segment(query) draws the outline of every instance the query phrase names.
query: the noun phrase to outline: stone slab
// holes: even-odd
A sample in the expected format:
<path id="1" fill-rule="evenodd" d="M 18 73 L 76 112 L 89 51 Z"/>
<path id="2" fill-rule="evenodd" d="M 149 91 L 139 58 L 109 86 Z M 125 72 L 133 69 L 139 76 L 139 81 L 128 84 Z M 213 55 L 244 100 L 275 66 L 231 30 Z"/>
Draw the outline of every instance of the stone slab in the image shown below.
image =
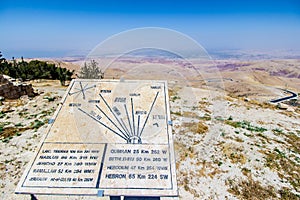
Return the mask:
<path id="1" fill-rule="evenodd" d="M 16 193 L 49 194 L 95 195 L 116 196 L 158 196 L 173 197 L 178 196 L 175 168 L 175 162 L 168 94 L 167 81 L 140 81 L 130 80 L 126 81 L 106 80 L 91 80 L 77 79 L 72 81 L 62 101 L 53 118 L 49 120 L 49 127 L 41 144 L 17 186 Z"/>

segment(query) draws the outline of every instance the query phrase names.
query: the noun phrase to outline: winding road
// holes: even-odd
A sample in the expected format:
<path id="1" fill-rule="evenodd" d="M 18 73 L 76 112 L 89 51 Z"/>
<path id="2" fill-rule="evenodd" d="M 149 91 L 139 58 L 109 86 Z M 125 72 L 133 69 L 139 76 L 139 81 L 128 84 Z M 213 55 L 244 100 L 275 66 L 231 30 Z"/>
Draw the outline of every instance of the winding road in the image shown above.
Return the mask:
<path id="1" fill-rule="evenodd" d="M 277 99 L 270 100 L 271 103 L 277 103 L 288 100 L 294 98 L 298 97 L 299 96 L 295 93 L 291 91 L 283 89 L 280 89 L 286 92 L 291 94 L 292 95 L 288 96 Z"/>

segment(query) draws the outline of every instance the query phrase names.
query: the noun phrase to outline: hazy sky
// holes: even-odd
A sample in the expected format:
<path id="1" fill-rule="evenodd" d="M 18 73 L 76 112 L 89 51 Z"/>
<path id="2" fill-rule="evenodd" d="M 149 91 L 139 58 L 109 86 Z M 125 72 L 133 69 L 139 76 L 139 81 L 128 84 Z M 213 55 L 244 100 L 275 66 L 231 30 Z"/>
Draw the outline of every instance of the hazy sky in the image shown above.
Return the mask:
<path id="1" fill-rule="evenodd" d="M 105 1 L 82 0 L 78 1 L 72 0 L 65 1 L 61 0 L 34 0 L 30 1 L 22 0 L 0 0 L 0 49 L 6 58 L 25 56 L 23 57 L 44 57 L 73 55 L 87 53 L 100 42 L 112 35 L 128 29 L 143 27 L 164 27 L 179 31 L 192 37 L 207 49 L 237 49 L 260 50 L 300 50 L 300 0 L 231 0 L 179 1 L 175 0 L 171 1 L 153 0 L 149 1 L 135 0 L 129 0 L 117 1 L 113 0 Z"/>

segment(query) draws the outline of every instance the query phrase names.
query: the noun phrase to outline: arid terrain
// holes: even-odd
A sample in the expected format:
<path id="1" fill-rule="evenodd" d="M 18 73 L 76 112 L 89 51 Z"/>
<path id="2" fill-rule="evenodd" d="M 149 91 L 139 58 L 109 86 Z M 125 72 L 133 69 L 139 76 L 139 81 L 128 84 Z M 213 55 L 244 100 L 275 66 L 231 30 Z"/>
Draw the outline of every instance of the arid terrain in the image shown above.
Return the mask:
<path id="1" fill-rule="evenodd" d="M 144 59 L 140 58 L 133 61 L 128 58 L 123 58 L 116 61 L 108 67 L 103 68 L 105 79 L 167 79 L 169 84 L 169 92 L 175 149 L 177 176 L 177 180 L 179 188 L 179 199 L 300 199 L 300 101 L 295 99 L 274 104 L 268 101 L 289 95 L 284 90 L 292 91 L 296 94 L 300 94 L 300 60 L 266 60 L 244 61 L 232 60 L 198 61 L 187 62 L 182 60 L 170 59 Z M 43 137 L 49 120 L 54 113 L 67 87 L 60 86 L 59 81 L 40 80 L 31 82 L 38 95 L 34 97 L 23 96 L 18 100 L 3 100 L 0 107 L 0 199 L 30 199 L 29 195 L 14 195 L 15 188 L 26 166 Z M 60 63 L 62 67 L 67 67 L 79 73 L 79 64 L 83 61 L 54 61 Z M 38 195 L 37 199 L 58 199 L 53 197 Z M 77 197 L 68 197 L 69 200 Z"/>

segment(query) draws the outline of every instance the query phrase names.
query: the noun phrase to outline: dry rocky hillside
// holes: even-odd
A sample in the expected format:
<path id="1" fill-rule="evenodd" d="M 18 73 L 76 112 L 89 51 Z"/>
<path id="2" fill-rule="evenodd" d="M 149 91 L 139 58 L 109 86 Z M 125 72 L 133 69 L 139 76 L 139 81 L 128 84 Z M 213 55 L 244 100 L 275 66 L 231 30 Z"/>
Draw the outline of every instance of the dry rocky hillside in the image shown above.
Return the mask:
<path id="1" fill-rule="evenodd" d="M 278 104 L 269 103 L 270 99 L 279 98 L 287 95 L 282 89 L 288 89 L 298 94 L 300 90 L 300 61 L 294 60 L 284 60 L 282 61 L 257 61 L 253 62 L 223 61 L 215 61 L 223 78 L 223 89 L 196 83 L 184 86 L 171 79 L 170 75 L 166 76 L 169 80 L 169 90 L 176 159 L 177 178 L 180 199 L 300 199 L 300 100 L 292 100 Z M 38 95 L 33 97 L 23 96 L 15 100 L 6 99 L 1 103 L 0 122 L 0 199 L 30 199 L 29 195 L 14 195 L 14 190 L 26 166 L 43 136 L 47 125 L 66 89 L 60 86 L 58 81 L 48 81 L 31 82 Z M 126 73 L 126 68 L 118 69 L 111 68 L 111 72 L 118 78 L 115 73 Z M 55 199 L 51 197 L 39 195 L 37 199 Z M 109 77 L 113 75 L 106 72 L 105 76 Z M 68 197 L 68 199 L 73 199 L 78 197 Z M 176 67 L 181 67 L 177 62 Z"/>

